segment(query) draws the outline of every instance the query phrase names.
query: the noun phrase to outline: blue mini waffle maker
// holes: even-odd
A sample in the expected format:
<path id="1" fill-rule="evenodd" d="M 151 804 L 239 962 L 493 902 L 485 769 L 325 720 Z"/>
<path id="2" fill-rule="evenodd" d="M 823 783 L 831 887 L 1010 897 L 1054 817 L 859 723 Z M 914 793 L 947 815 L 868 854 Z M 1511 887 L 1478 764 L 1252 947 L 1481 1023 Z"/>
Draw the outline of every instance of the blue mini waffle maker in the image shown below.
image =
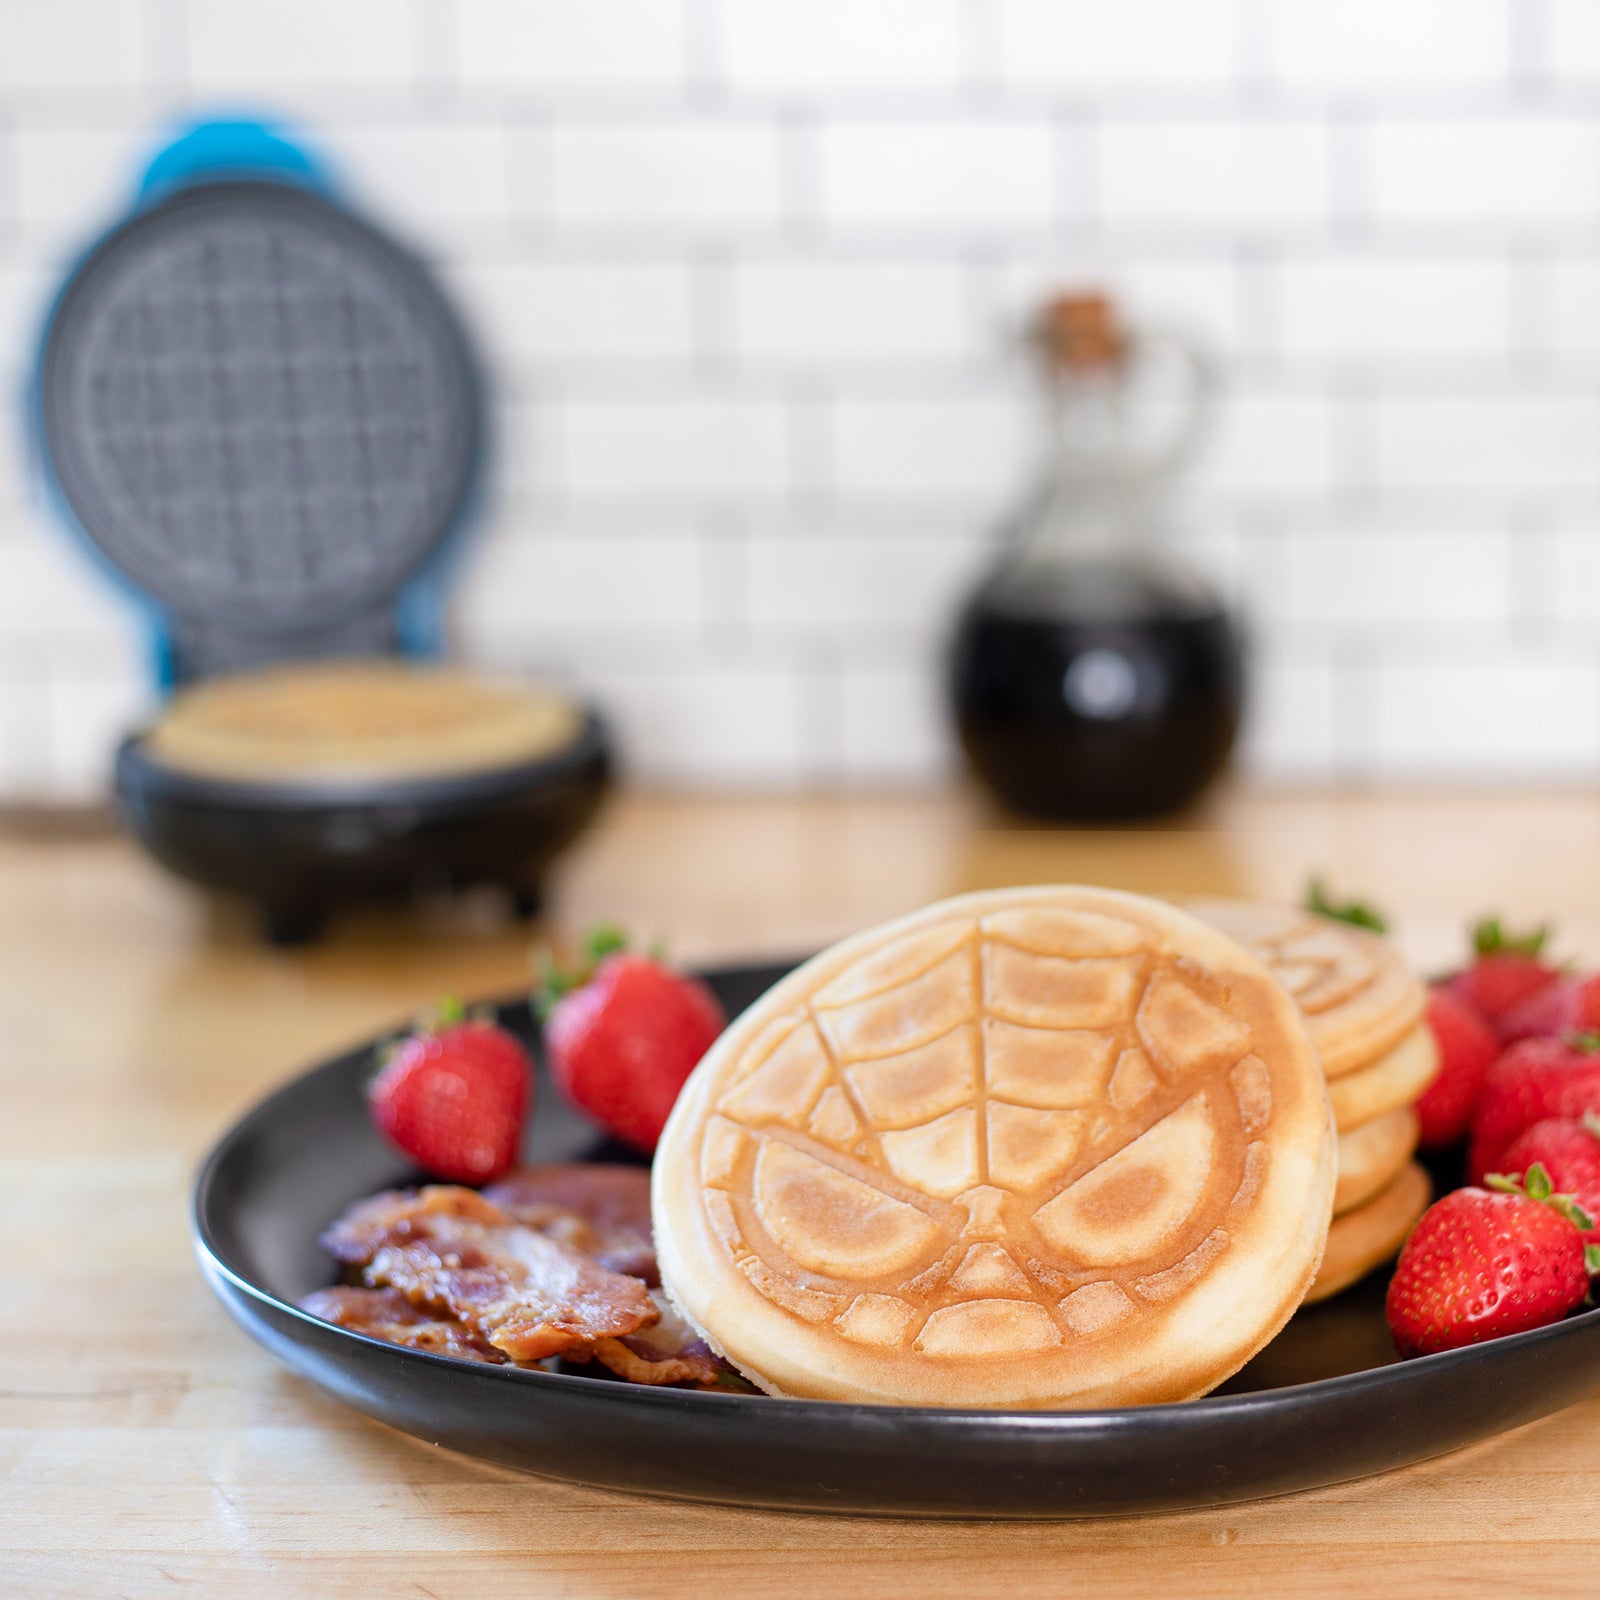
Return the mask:
<path id="1" fill-rule="evenodd" d="M 89 249 L 70 274 L 45 322 L 34 382 L 33 417 L 45 484 L 63 519 L 148 613 L 157 679 L 165 689 L 290 661 L 437 653 L 445 561 L 471 505 L 484 451 L 483 389 L 466 332 L 421 262 L 343 204 L 319 164 L 297 145 L 259 122 L 206 122 L 188 128 L 149 164 L 130 214 Z M 251 897 L 275 940 L 304 939 L 342 902 L 483 881 L 505 885 L 523 913 L 538 906 L 546 866 L 594 814 L 608 774 L 608 741 L 597 715 L 586 707 L 573 745 L 519 767 L 351 787 L 213 779 L 162 765 L 135 732 L 118 750 L 114 783 L 121 811 L 136 835 L 170 868 L 206 886 Z"/>

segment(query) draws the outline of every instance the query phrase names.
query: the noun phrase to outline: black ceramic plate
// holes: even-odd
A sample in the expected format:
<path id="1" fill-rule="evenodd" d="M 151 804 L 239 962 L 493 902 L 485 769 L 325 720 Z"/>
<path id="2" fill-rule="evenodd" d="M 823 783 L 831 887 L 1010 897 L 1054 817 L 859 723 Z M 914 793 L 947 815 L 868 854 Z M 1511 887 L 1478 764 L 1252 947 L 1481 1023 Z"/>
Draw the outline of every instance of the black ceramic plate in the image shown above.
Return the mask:
<path id="1" fill-rule="evenodd" d="M 1382 1319 L 1382 1276 L 1296 1316 L 1274 1342 L 1216 1395 L 1185 1404 L 1071 1413 L 1011 1413 L 880 1407 L 638 1387 L 600 1378 L 466 1364 L 385 1344 L 313 1319 L 294 1308 L 297 1298 L 332 1279 L 315 1237 L 350 1201 L 411 1176 L 369 1126 L 361 1092 L 373 1055 L 364 1047 L 310 1071 L 264 1101 L 219 1141 L 198 1177 L 193 1214 L 200 1265 L 233 1317 L 293 1369 L 369 1415 L 439 1445 L 535 1472 L 604 1487 L 734 1504 L 857 1513 L 1000 1517 L 1071 1517 L 1206 1507 L 1326 1485 L 1431 1458 L 1562 1408 L 1600 1386 L 1600 1310 L 1472 1349 L 1397 1363 Z M 525 1154 L 530 1160 L 619 1159 L 543 1080 Z M 708 974 L 731 1015 L 762 993 L 784 968 L 736 968 Z M 534 1030 L 525 1005 L 504 1006 L 502 1019 L 531 1039 Z"/>

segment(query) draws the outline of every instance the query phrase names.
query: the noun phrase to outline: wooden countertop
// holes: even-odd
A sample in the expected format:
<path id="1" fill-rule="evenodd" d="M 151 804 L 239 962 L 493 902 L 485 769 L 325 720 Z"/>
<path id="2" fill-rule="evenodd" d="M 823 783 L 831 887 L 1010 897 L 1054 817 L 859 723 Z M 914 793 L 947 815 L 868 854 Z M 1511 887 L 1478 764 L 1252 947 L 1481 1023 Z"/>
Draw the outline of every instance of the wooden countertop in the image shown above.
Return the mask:
<path id="1" fill-rule="evenodd" d="M 479 902 L 406 918 L 350 920 L 305 953 L 263 949 L 237 914 L 207 906 L 116 839 L 0 839 L 0 1168 L 10 1206 L 0 1294 L 0 1594 L 165 1594 L 517 1596 L 1047 1595 L 1451 1594 L 1500 1582 L 1546 1598 L 1595 1594 L 1600 1494 L 1600 1398 L 1446 1461 L 1291 1499 L 1169 1517 L 1040 1525 L 847 1520 L 656 1503 L 521 1476 L 448 1455 L 369 1422 L 288 1374 L 231 1323 L 200 1282 L 186 1234 L 187 1189 L 199 1155 L 236 1114 L 307 1061 L 389 1026 L 437 993 L 503 994 L 525 983 L 530 938 Z M 1600 800 L 1575 794 L 1501 797 L 1225 797 L 1183 826 L 1143 832 L 1056 833 L 1003 827 L 958 799 L 762 801 L 629 798 L 616 804 L 560 880 L 551 925 L 570 931 L 606 916 L 667 937 L 687 961 L 794 952 L 951 892 L 1000 883 L 1076 879 L 1140 889 L 1296 895 L 1311 869 L 1391 907 L 1408 950 L 1425 965 L 1453 957 L 1463 922 L 1485 909 L 1559 922 L 1562 951 L 1600 958 Z"/>

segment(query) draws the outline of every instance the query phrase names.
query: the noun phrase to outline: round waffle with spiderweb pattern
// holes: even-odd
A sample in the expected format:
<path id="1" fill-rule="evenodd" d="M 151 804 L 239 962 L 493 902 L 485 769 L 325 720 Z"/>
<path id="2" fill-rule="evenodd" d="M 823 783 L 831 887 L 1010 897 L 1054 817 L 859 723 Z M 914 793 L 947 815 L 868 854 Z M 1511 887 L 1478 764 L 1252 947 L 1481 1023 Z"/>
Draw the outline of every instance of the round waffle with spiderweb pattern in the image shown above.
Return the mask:
<path id="1" fill-rule="evenodd" d="M 1266 1341 L 1300 1301 L 1322 1251 L 1331 1204 L 1334 1144 L 1321 1073 L 1299 1017 L 1283 988 L 1242 948 L 1174 908 L 1114 892 L 1065 887 L 968 895 L 847 941 L 793 973 L 737 1021 L 692 1076 L 657 1151 L 654 1214 L 664 1280 L 692 1322 L 752 1379 L 775 1393 L 948 1405 L 1067 1406 L 1182 1398 L 1212 1388 Z"/>

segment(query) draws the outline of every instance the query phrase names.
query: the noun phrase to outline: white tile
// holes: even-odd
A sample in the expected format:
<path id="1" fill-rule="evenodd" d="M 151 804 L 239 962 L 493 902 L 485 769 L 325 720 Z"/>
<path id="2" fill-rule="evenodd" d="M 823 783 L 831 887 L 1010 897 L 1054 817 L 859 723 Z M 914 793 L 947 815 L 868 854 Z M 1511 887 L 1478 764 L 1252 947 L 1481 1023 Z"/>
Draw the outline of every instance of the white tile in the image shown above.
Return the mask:
<path id="1" fill-rule="evenodd" d="M 1129 118 L 1112 115 L 1097 130 L 1092 141 L 1095 204 L 1100 218 L 1110 225 L 1177 225 L 1214 230 L 1232 228 L 1292 229 L 1325 224 L 1331 208 L 1330 133 L 1322 119 L 1297 117 Z"/>
<path id="2" fill-rule="evenodd" d="M 689 29 L 686 0 L 496 0 L 455 0 L 459 76 L 465 86 L 547 91 L 588 90 L 633 91 L 679 87 L 688 71 Z"/>
<path id="3" fill-rule="evenodd" d="M 960 0 L 713 0 L 709 25 L 719 80 L 736 91 L 758 93 L 925 90 L 955 87 L 967 66 L 966 9 Z"/>
<path id="4" fill-rule="evenodd" d="M 1558 84 L 1591 87 L 1600 79 L 1600 11 L 1591 0 L 1530 0 L 1529 9 L 1539 14 L 1538 37 L 1543 48 L 1539 65 L 1543 73 Z"/>
<path id="5" fill-rule="evenodd" d="M 33 366 L 44 319 L 60 285 L 58 274 L 33 260 L 0 262 L 0 382 L 14 386 Z M 20 418 L 13 424 L 9 391 L 0 391 L 0 427 L 21 426 Z M 6 498 L 0 489 L 0 500 Z"/>
<path id="6" fill-rule="evenodd" d="M 454 592 L 453 612 L 460 627 L 480 643 L 492 641 L 500 652 L 565 643 L 568 639 L 624 636 L 631 640 L 696 636 L 706 625 L 704 559 L 700 538 L 693 528 L 622 531 L 606 528 L 547 527 L 542 518 L 535 527 L 516 531 L 504 526 L 474 551 Z"/>
<path id="7" fill-rule="evenodd" d="M 551 486 L 576 500 L 605 501 L 658 494 L 714 502 L 747 497 L 769 498 L 783 492 L 790 483 L 791 429 L 786 407 L 760 396 L 692 390 L 649 397 L 569 396 L 551 403 L 545 429 Z"/>
<path id="8" fill-rule="evenodd" d="M 1059 170 L 1056 132 L 1044 118 L 996 118 L 991 119 L 843 120 L 827 123 L 819 130 L 817 178 L 822 218 L 833 229 L 867 233 L 1016 230 L 1038 231 L 1064 214 L 1063 177 Z"/>
<path id="9" fill-rule="evenodd" d="M 1156 257 L 1108 247 L 1076 248 L 1059 247 L 1046 252 L 1008 252 L 996 272 L 996 301 L 1004 320 L 1003 333 L 1018 339 L 1047 299 L 1063 291 L 1109 293 L 1129 327 L 1180 333 L 1221 354 L 1238 352 L 1245 342 L 1246 330 L 1241 316 L 1239 271 L 1234 254 L 1217 252 L 1178 257 Z"/>
<path id="10" fill-rule="evenodd" d="M 73 537 L 39 512 L 17 529 L 18 537 L 0 539 L 0 635 L 10 644 L 25 639 L 43 643 L 66 636 L 103 646 L 138 636 L 139 625 L 134 605 L 113 587 L 114 580 L 98 568 L 88 552 L 77 547 Z"/>
<path id="11" fill-rule="evenodd" d="M 603 230 L 656 238 L 770 229 L 783 211 L 783 176 L 779 134 L 772 124 L 748 119 L 696 118 L 558 123 L 540 140 L 545 182 L 528 190 L 530 203 L 543 219 L 576 230 Z"/>
<path id="12" fill-rule="evenodd" d="M 959 762 L 943 694 L 941 664 L 933 651 L 918 651 L 909 660 L 844 662 L 837 683 L 839 710 L 835 752 L 829 776 L 855 783 L 903 785 L 939 782 L 953 775 Z"/>
<path id="13" fill-rule="evenodd" d="M 1524 0 L 1342 0 L 1331 6 L 1301 0 L 1269 0 L 1263 15 L 1267 71 L 1290 90 L 1329 89 L 1364 91 L 1406 88 L 1430 90 L 1503 87 L 1508 81 L 1511 58 L 1511 6 Z"/>
<path id="14" fill-rule="evenodd" d="M 694 288 L 689 267 L 683 262 L 588 256 L 514 261 L 469 258 L 446 270 L 445 279 L 458 295 L 483 349 L 498 367 L 627 367 L 682 363 L 694 350 Z"/>
<path id="15" fill-rule="evenodd" d="M 711 661 L 683 666 L 668 662 L 647 669 L 596 662 L 584 665 L 582 674 L 616 729 L 625 774 L 640 781 L 729 787 L 788 787 L 805 778 L 813 761 L 806 735 L 806 682 L 794 664 L 731 653 Z"/>
<path id="16" fill-rule="evenodd" d="M 1387 776 L 1407 778 L 1500 778 L 1524 784 L 1546 777 L 1592 774 L 1600 764 L 1600 672 L 1591 652 L 1520 651 L 1479 645 L 1419 659 L 1403 656 L 1379 659 L 1372 670 L 1369 694 L 1374 716 L 1364 753 L 1369 766 Z"/>
<path id="17" fill-rule="evenodd" d="M 1600 254 L 1581 252 L 1559 254 L 1539 264 L 1537 271 L 1537 303 L 1543 312 L 1542 327 L 1545 349 L 1556 358 L 1600 355 Z"/>
<path id="18" fill-rule="evenodd" d="M 1511 548 L 1504 528 L 1454 527 L 1420 529 L 1409 523 L 1397 521 L 1378 527 L 1298 528 L 1285 542 L 1283 554 L 1284 584 L 1272 625 L 1293 632 L 1304 627 L 1326 631 L 1367 632 L 1436 628 L 1504 629 L 1511 615 Z"/>
<path id="19" fill-rule="evenodd" d="M 1423 396 L 1378 395 L 1372 404 L 1378 486 L 1394 490 L 1446 490 L 1530 494 L 1600 489 L 1600 399 L 1580 393 L 1506 392 L 1485 391 Z"/>
<path id="20" fill-rule="evenodd" d="M 834 404 L 827 419 L 832 487 L 843 496 L 886 496 L 937 502 L 949 498 L 993 510 L 1019 498 L 1028 485 L 1037 425 L 1021 397 L 1008 391 L 992 395 L 914 398 L 851 396 Z"/>
<path id="21" fill-rule="evenodd" d="M 347 181 L 350 201 L 383 223 L 403 231 L 414 245 L 428 252 L 458 249 L 463 228 L 499 236 L 508 227 L 511 208 L 508 132 L 498 123 L 429 123 L 419 119 L 415 122 L 341 126 L 321 136 L 338 176 Z"/>
<path id="22" fill-rule="evenodd" d="M 1507 359 L 1512 345 L 1513 278 L 1509 262 L 1503 258 L 1437 257 L 1372 256 L 1307 259 L 1290 256 L 1281 265 L 1279 312 L 1284 352 L 1292 359 L 1379 364 L 1389 361 L 1483 361 Z"/>
<path id="23" fill-rule="evenodd" d="M 755 538 L 747 550 L 750 621 L 761 637 L 824 637 L 840 640 L 934 639 L 946 631 L 958 606 L 988 554 L 987 543 L 977 532 L 959 536 L 874 534 L 864 529 L 843 533 L 820 532 Z"/>
<path id="24" fill-rule="evenodd" d="M 1109 6 L 1101 0 L 999 0 L 992 23 L 997 33 L 997 75 L 1006 86 L 1024 89 L 1053 88 L 1089 91 L 1108 99 L 1124 89 L 1177 88 L 1188 90 L 1222 90 L 1231 86 L 1236 70 L 1240 25 L 1238 0 L 1120 0 Z"/>
<path id="25" fill-rule="evenodd" d="M 281 86 L 401 87 L 410 82 L 413 66 L 410 7 L 390 0 L 274 0 L 268 5 L 239 4 L 239 0 L 186 0 L 189 84 L 197 93 L 269 92 Z"/>
<path id="26" fill-rule="evenodd" d="M 37 91 L 136 87 L 143 68 L 140 0 L 4 0 L 0 5 L 0 90 Z"/>
<path id="27" fill-rule="evenodd" d="M 730 313 L 736 359 L 751 366 L 822 372 L 837 367 L 883 364 L 916 367 L 958 362 L 978 353 L 980 332 L 966 268 L 961 263 L 914 258 L 852 262 L 811 259 L 747 260 L 733 269 Z"/>
<path id="28" fill-rule="evenodd" d="M 17 214 L 32 260 L 66 263 L 127 212 L 152 149 L 149 133 L 129 126 L 88 129 L 62 129 L 23 124 L 13 133 L 17 173 Z"/>
<path id="29" fill-rule="evenodd" d="M 93 666 L 57 660 L 48 675 L 48 733 L 51 797 L 55 801 L 98 802 L 109 796 L 113 758 L 118 744 L 153 708 L 155 696 L 148 680 L 131 659 L 120 662 L 109 661 Z"/>
<path id="30" fill-rule="evenodd" d="M 1600 128 L 1588 117 L 1529 114 L 1525 116 L 1383 118 L 1375 122 L 1366 138 L 1370 164 L 1368 180 L 1374 214 L 1380 222 L 1402 227 L 1430 224 L 1480 224 L 1502 231 L 1512 227 L 1592 224 L 1600 215 Z"/>
<path id="31" fill-rule="evenodd" d="M 1249 653 L 1248 691 L 1238 761 L 1250 775 L 1270 781 L 1313 781 L 1338 775 L 1337 677 L 1329 657 L 1256 639 Z"/>
<path id="32" fill-rule="evenodd" d="M 1240 386 L 1226 388 L 1218 404 L 1214 432 L 1200 444 L 1194 482 L 1203 491 L 1232 496 L 1324 495 L 1336 485 L 1336 413 L 1331 400 L 1319 394 Z"/>
<path id="33" fill-rule="evenodd" d="M 1600 517 L 1591 522 L 1558 528 L 1549 540 L 1548 586 L 1541 598 L 1543 613 L 1556 621 L 1591 628 L 1600 623 Z"/>

